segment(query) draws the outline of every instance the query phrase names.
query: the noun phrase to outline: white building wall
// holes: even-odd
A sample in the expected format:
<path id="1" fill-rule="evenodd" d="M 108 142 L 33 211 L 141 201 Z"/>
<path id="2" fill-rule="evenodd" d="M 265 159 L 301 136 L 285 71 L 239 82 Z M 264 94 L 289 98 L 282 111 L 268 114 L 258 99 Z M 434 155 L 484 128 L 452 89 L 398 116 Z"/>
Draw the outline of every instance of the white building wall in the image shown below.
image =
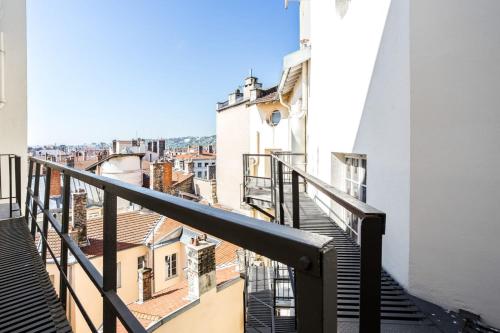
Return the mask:
<path id="1" fill-rule="evenodd" d="M 499 152 L 500 134 L 500 63 L 500 2 L 495 0 L 466 1 L 462 0 L 417 0 L 411 4 L 411 110 L 411 213 L 410 288 L 413 293 L 447 307 L 464 308 L 479 314 L 490 324 L 500 328 L 500 262 L 498 204 L 500 197 L 500 156 Z"/>
<path id="2" fill-rule="evenodd" d="M 409 63 L 409 12 L 407 0 L 393 1 L 388 0 L 376 1 L 363 0 L 347 2 L 347 11 L 341 11 L 333 1 L 321 0 L 311 3 L 311 54 L 310 95 L 307 130 L 308 172 L 342 189 L 346 183 L 334 174 L 332 167 L 332 152 L 367 154 L 367 202 L 388 213 L 386 233 L 383 244 L 384 266 L 404 286 L 408 286 L 409 234 Z M 321 201 L 326 199 L 319 194 Z"/>
<path id="3" fill-rule="evenodd" d="M 27 55 L 26 32 L 26 5 L 24 0 L 4 0 L 0 2 L 0 31 L 3 35 L 3 43 L 5 54 L 3 68 L 0 68 L 0 75 L 5 93 L 5 103 L 0 108 L 0 153 L 12 153 L 22 156 L 21 167 L 21 188 L 23 189 L 22 198 L 25 194 L 26 183 L 27 128 Z"/>
<path id="4" fill-rule="evenodd" d="M 250 146 L 249 113 L 244 103 L 239 105 L 216 113 L 217 154 L 216 161 L 217 195 L 218 199 L 221 204 L 236 210 L 240 210 L 241 200 L 241 190 L 243 174 L 243 165 L 242 154 L 249 152 Z"/>

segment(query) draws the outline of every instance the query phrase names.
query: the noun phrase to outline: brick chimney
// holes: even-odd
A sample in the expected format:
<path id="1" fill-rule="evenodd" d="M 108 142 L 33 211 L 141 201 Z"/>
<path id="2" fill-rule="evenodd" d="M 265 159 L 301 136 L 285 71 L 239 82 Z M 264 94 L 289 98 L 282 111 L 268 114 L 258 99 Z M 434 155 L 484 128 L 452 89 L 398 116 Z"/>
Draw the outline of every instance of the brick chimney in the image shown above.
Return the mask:
<path id="1" fill-rule="evenodd" d="M 194 172 L 194 162 L 192 161 L 186 161 L 185 164 L 185 173 L 188 174 L 193 174 Z"/>
<path id="2" fill-rule="evenodd" d="M 61 175 L 59 170 L 52 169 L 51 172 L 50 191 L 50 197 L 54 198 L 55 197 L 60 197 L 61 195 Z"/>
<path id="3" fill-rule="evenodd" d="M 215 250 L 215 244 L 211 243 L 206 240 L 206 234 L 202 237 L 193 238 L 192 243 L 186 245 L 187 265 L 188 293 L 188 298 L 192 300 L 197 299 L 203 294 L 216 287 L 216 273 Z"/>
<path id="4" fill-rule="evenodd" d="M 73 204 L 73 212 L 72 225 L 73 229 L 77 232 L 79 245 L 87 245 L 87 194 L 84 189 L 80 189 L 72 194 Z"/>
<path id="5" fill-rule="evenodd" d="M 141 303 L 148 300 L 152 298 L 152 269 L 150 268 L 142 268 L 138 270 L 138 287 L 139 293 L 138 302 Z"/>
<path id="6" fill-rule="evenodd" d="M 164 192 L 169 192 L 172 186 L 172 164 L 169 162 L 161 162 L 157 161 L 157 162 L 150 164 L 150 188 L 157 191 Z"/>

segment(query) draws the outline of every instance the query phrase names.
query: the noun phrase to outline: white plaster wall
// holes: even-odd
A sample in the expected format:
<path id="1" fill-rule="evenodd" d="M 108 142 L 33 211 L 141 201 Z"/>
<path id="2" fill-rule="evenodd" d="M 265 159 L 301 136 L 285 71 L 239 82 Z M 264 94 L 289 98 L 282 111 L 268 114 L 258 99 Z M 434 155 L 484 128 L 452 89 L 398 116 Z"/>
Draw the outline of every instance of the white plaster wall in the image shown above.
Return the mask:
<path id="1" fill-rule="evenodd" d="M 24 0 L 2 0 L 0 3 L 0 30 L 3 34 L 5 53 L 5 64 L 3 73 L 0 73 L 4 78 L 5 96 L 6 102 L 4 106 L 0 108 L 0 153 L 12 153 L 22 156 L 21 172 L 21 186 L 23 190 L 22 197 L 25 195 L 25 189 L 27 181 L 26 177 L 27 133 L 27 81 L 26 83 L 27 63 L 26 24 L 26 5 Z"/>
<path id="2" fill-rule="evenodd" d="M 138 156 L 123 156 L 119 157 L 114 157 L 104 162 L 100 168 L 100 174 L 103 176 L 123 181 L 135 185 L 142 186 L 142 173 L 140 157 Z"/>
<path id="3" fill-rule="evenodd" d="M 337 10 L 334 1 L 319 0 L 312 3 L 310 96 L 307 129 L 308 172 L 340 188 L 344 188 L 344 182 L 332 183 L 332 152 L 367 154 L 368 163 L 367 202 L 387 213 L 387 226 L 383 250 L 384 267 L 405 287 L 408 283 L 409 239 L 409 64 L 409 15 L 408 0 L 380 1 L 359 0 L 351 2 L 343 18 Z M 327 201 L 323 196 L 319 195 L 320 200 Z"/>
<path id="4" fill-rule="evenodd" d="M 500 262 L 498 204 L 500 197 L 500 115 L 499 111 L 500 99 L 500 22 L 498 18 L 500 2 L 496 0 L 467 1 L 463 0 L 412 0 L 411 11 L 411 177 L 411 236 L 410 289 L 417 295 L 451 308 L 465 308 L 480 314 L 490 324 L 500 328 Z"/>
<path id="5" fill-rule="evenodd" d="M 243 175 L 243 163 L 242 154 L 249 152 L 250 148 L 249 114 L 245 104 L 242 104 L 216 113 L 217 156 L 216 161 L 217 194 L 218 200 L 221 204 L 236 210 L 240 210 L 241 200 L 241 187 Z"/>

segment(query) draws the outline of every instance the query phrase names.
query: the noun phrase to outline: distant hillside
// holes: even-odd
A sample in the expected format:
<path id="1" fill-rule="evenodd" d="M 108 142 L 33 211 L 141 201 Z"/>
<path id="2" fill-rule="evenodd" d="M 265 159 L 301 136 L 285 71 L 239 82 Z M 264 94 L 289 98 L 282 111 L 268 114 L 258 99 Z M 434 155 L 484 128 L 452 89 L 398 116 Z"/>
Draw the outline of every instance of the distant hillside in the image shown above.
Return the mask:
<path id="1" fill-rule="evenodd" d="M 197 146 L 201 145 L 204 146 L 211 145 L 216 145 L 216 135 L 211 136 L 195 137 L 191 136 L 174 138 L 170 138 L 166 139 L 166 146 L 173 148 L 181 148 L 191 146 Z"/>

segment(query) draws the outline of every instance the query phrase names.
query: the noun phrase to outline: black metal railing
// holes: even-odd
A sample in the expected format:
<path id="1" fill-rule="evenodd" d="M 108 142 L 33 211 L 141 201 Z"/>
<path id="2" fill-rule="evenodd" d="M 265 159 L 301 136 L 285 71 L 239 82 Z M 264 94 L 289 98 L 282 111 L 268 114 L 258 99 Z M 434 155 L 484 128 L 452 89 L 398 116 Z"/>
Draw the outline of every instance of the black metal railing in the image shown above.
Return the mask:
<path id="1" fill-rule="evenodd" d="M 50 253 L 60 272 L 59 298 L 65 308 L 68 291 L 71 295 L 92 332 L 97 332 L 91 319 L 68 280 L 67 269 L 69 252 L 73 255 L 103 298 L 103 322 L 102 329 L 104 333 L 115 332 L 117 317 L 128 332 L 147 332 L 117 295 L 116 267 L 117 245 L 117 196 L 224 240 L 277 261 L 294 268 L 296 282 L 297 332 L 337 332 L 336 308 L 337 300 L 336 252 L 330 238 L 262 221 L 179 198 L 166 194 L 71 168 L 51 162 L 35 158 L 29 158 L 28 192 L 26 199 L 26 222 L 31 225 L 31 231 L 34 239 L 38 231 L 42 244 L 42 259 L 46 261 L 46 251 Z M 103 275 L 99 273 L 69 234 L 69 215 L 70 181 L 74 178 L 103 190 Z M 52 170 L 58 170 L 62 174 L 63 182 L 62 219 L 60 223 L 49 211 L 50 186 Z M 61 253 L 58 261 L 47 241 L 49 223 L 59 236 L 61 244 Z M 46 184 L 43 203 L 39 191 L 42 165 L 46 168 L 45 177 Z M 41 226 L 37 220 L 39 213 L 44 217 Z"/>
<path id="2" fill-rule="evenodd" d="M 0 154 L 0 203 L 7 201 L 9 208 L 9 217 L 12 218 L 15 211 L 20 212 L 21 200 L 21 157 L 13 154 Z"/>
<path id="3" fill-rule="evenodd" d="M 301 229 L 300 204 L 300 193 L 314 189 L 356 216 L 360 219 L 360 235 L 356 234 L 360 243 L 361 260 L 360 269 L 360 304 L 359 331 L 364 332 L 380 332 L 381 306 L 382 243 L 382 237 L 385 231 L 385 213 L 380 211 L 311 175 L 301 168 L 288 162 L 279 154 L 272 154 L 273 167 L 276 172 L 273 176 L 273 188 L 276 193 L 275 209 L 277 216 L 277 222 L 285 226 L 286 212 L 294 229 Z M 291 196 L 291 202 L 285 203 L 285 195 Z M 296 310 L 301 311 L 299 302 Z M 291 210 L 285 205 L 291 205 Z M 297 284 L 297 288 L 301 285 Z"/>

